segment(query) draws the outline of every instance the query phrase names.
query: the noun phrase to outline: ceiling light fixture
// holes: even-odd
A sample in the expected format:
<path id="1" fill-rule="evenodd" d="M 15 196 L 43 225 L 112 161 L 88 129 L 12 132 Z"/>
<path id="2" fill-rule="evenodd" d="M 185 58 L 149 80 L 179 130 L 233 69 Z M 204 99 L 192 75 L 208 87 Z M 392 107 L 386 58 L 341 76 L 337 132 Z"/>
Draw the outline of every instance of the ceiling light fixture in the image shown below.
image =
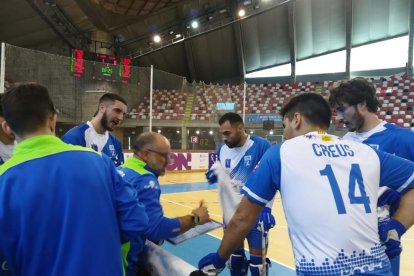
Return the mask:
<path id="1" fill-rule="evenodd" d="M 153 36 L 153 40 L 155 43 L 159 43 L 161 41 L 161 37 L 157 34 Z"/>
<path id="2" fill-rule="evenodd" d="M 191 22 L 191 26 L 194 30 L 195 29 L 199 27 L 199 25 L 198 21 L 195 20 Z"/>

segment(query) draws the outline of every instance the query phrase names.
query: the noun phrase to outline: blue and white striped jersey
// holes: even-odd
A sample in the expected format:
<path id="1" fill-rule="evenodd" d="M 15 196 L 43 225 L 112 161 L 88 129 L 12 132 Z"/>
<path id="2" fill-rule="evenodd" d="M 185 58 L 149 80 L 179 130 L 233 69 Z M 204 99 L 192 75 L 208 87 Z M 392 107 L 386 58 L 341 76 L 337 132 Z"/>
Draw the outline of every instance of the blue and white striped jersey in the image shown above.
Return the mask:
<path id="1" fill-rule="evenodd" d="M 378 237 L 377 204 L 379 185 L 387 185 L 400 191 L 404 192 L 414 184 L 414 163 L 386 153 L 378 152 L 364 144 L 346 140 L 324 133 L 313 132 L 288 140 L 284 144 L 273 146 L 263 157 L 259 166 L 251 176 L 242 191 L 251 201 L 264 206 L 272 199 L 279 189 L 281 195 L 295 257 L 296 268 L 299 275 L 351 275 L 366 272 L 374 272 L 378 275 L 389 275 L 390 264 Z"/>
<path id="2" fill-rule="evenodd" d="M 124 163 L 124 158 L 122 150 L 122 146 L 119 140 L 111 133 L 107 131 L 103 134 L 97 133 L 89 120 L 88 122 L 79 124 L 68 131 L 61 139 L 66 143 L 72 144 L 94 149 L 95 151 L 99 151 L 105 154 L 110 157 L 117 167 Z"/>
<path id="3" fill-rule="evenodd" d="M 382 151 L 402 157 L 409 160 L 414 161 L 414 131 L 396 126 L 390 123 L 382 122 L 377 126 L 373 129 L 367 132 L 358 133 L 356 132 L 348 132 L 343 138 L 347 140 L 357 141 L 369 145 L 374 148 Z"/>
<path id="4" fill-rule="evenodd" d="M 221 144 L 217 151 L 217 157 L 224 169 L 230 177 L 230 181 L 227 181 L 219 186 L 219 196 L 223 211 L 223 221 L 226 225 L 230 220 L 238 206 L 242 198 L 241 189 L 246 183 L 248 178 L 264 154 L 271 146 L 270 142 L 263 138 L 249 135 L 242 147 L 229 148 L 226 144 Z M 272 207 L 272 201 L 267 207 Z M 233 200 L 229 200 L 230 197 Z"/>

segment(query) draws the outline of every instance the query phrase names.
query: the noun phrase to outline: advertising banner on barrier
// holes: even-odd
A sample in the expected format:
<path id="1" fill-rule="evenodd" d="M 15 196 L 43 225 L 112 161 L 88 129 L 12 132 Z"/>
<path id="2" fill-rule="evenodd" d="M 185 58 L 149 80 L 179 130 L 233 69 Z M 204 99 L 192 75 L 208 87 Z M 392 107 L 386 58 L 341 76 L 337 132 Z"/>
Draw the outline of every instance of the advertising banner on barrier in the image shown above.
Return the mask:
<path id="1" fill-rule="evenodd" d="M 186 153 L 184 152 L 180 153 L 172 152 L 170 156 L 170 164 L 165 168 L 169 171 L 176 171 L 199 170 L 206 170 L 214 163 L 215 159 L 215 153 Z M 133 153 L 124 153 L 124 158 L 126 159 L 133 156 Z"/>

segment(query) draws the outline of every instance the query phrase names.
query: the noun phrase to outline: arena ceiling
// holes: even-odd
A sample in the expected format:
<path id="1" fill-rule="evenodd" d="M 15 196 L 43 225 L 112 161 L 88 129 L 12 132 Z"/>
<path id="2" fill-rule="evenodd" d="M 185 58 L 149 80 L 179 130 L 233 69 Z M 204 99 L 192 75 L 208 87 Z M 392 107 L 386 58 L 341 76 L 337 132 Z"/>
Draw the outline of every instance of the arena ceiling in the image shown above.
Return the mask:
<path id="1" fill-rule="evenodd" d="M 110 34 L 113 40 L 109 47 L 119 55 L 132 57 L 139 66 L 149 66 L 153 64 L 155 68 L 187 77 L 190 80 L 233 82 L 241 81 L 245 73 L 289 63 L 355 46 L 408 34 L 409 30 L 410 14 L 413 0 L 237 0 L 85 0 L 1 0 L 0 21 L 0 40 L 18 46 L 33 48 L 56 41 L 64 41 L 69 47 L 80 48 L 88 48 L 92 32 L 101 31 Z M 241 20 L 237 15 L 237 10 L 240 6 L 246 8 L 246 16 Z M 159 44 L 152 42 L 151 38 L 154 33 L 160 34 L 163 41 Z M 189 27 L 192 19 L 198 19 L 200 28 L 196 29 Z"/>

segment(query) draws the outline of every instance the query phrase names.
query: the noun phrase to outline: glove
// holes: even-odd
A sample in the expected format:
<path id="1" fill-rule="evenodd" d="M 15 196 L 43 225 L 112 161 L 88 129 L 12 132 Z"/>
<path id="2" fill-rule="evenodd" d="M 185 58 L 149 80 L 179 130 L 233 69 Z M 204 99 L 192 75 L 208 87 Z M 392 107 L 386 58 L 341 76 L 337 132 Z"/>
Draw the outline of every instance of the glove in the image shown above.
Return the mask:
<path id="1" fill-rule="evenodd" d="M 400 238 L 406 232 L 406 228 L 398 221 L 392 218 L 379 224 L 379 232 L 380 238 L 386 247 L 386 253 L 390 259 L 399 256 L 402 250 Z"/>
<path id="2" fill-rule="evenodd" d="M 215 171 L 210 169 L 211 170 L 208 170 L 205 174 L 209 184 L 213 184 L 218 182 L 218 178 L 216 174 L 215 175 Z"/>
<path id="3" fill-rule="evenodd" d="M 389 205 L 389 209 L 390 217 L 392 217 L 396 211 L 398 209 L 401 196 L 398 192 L 392 189 L 388 189 L 379 197 L 378 202 L 378 207 L 381 207 L 385 205 Z"/>
<path id="4" fill-rule="evenodd" d="M 224 259 L 220 257 L 218 253 L 210 253 L 204 257 L 199 261 L 198 268 L 208 275 L 216 275 L 220 273 L 224 268 L 227 260 Z"/>
<path id="5" fill-rule="evenodd" d="M 263 222 L 263 226 L 264 230 L 266 233 L 277 224 L 276 223 L 274 216 L 271 213 L 271 209 L 268 207 L 264 207 L 260 214 L 258 219 L 256 223 L 256 227 L 258 228 L 261 221 Z"/>

